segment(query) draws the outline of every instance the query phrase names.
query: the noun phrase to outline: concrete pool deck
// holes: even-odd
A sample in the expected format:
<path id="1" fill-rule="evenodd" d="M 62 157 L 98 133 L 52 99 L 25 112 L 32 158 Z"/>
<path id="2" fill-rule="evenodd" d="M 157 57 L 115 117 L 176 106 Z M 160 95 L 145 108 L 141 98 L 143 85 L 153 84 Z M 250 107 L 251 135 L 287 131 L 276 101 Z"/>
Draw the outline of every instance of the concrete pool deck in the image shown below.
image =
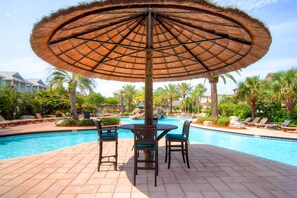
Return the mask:
<path id="1" fill-rule="evenodd" d="M 0 160 L 0 197 L 116 197 L 155 197 L 162 198 L 181 197 L 210 198 L 222 197 L 226 198 L 271 197 L 297 197 L 297 167 L 284 164 L 277 162 L 256 157 L 248 154 L 204 144 L 192 143 L 189 146 L 190 169 L 184 164 L 180 153 L 173 153 L 171 168 L 167 170 L 167 166 L 164 162 L 165 153 L 164 140 L 160 140 L 158 186 L 154 188 L 154 178 L 153 171 L 139 171 L 137 178 L 137 185 L 133 187 L 133 162 L 132 139 L 119 139 L 119 162 L 118 171 L 114 171 L 112 166 L 102 166 L 102 172 L 96 172 L 98 156 L 98 146 L 96 142 L 87 143 L 67 148 L 31 156 L 5 160 Z M 0 129 L 1 134 L 10 130 L 17 132 L 52 130 L 54 123 L 42 123 L 15 127 L 7 129 Z M 104 146 L 104 153 L 112 152 L 114 144 L 110 143 Z M 256 132 L 248 129 L 243 131 Z M 274 133 L 284 133 L 279 130 Z"/>
<path id="2" fill-rule="evenodd" d="M 30 132 L 55 131 L 63 131 L 82 130 L 95 129 L 95 126 L 87 127 L 66 127 L 56 126 L 54 122 L 43 122 L 45 123 L 40 123 L 23 125 L 4 128 L 0 128 L 0 137 L 4 135 L 9 135 L 26 133 Z M 250 135 L 254 136 L 258 136 L 273 137 L 280 138 L 293 139 L 297 140 L 297 133 L 283 132 L 284 131 L 266 129 L 253 127 L 248 127 L 245 129 L 235 130 L 237 129 L 232 129 L 218 128 L 205 126 L 201 125 L 197 125 L 192 123 L 191 126 L 203 128 L 208 129 L 217 130 L 225 132 L 229 132 L 234 133 Z"/>

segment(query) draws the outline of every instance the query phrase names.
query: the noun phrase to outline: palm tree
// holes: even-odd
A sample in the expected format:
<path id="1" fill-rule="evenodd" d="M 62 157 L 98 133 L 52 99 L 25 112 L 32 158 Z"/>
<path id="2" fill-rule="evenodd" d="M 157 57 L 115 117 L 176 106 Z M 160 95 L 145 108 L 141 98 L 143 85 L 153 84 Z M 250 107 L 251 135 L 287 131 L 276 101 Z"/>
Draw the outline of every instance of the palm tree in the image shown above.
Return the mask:
<path id="1" fill-rule="evenodd" d="M 143 87 L 141 87 L 136 93 L 134 97 L 134 98 L 137 103 L 142 102 L 146 101 L 145 100 L 145 88 Z"/>
<path id="2" fill-rule="evenodd" d="M 265 82 L 259 80 L 259 76 L 254 76 L 256 77 L 252 77 L 246 78 L 246 80 L 244 82 L 240 83 L 237 91 L 237 95 L 238 99 L 245 101 L 249 104 L 252 113 L 252 117 L 254 120 L 256 113 L 256 104 L 263 91 L 264 84 Z"/>
<path id="3" fill-rule="evenodd" d="M 168 101 L 165 90 L 163 89 L 165 88 L 160 87 L 158 88 L 154 91 L 153 101 L 155 106 L 157 106 L 164 107 L 167 103 Z"/>
<path id="4" fill-rule="evenodd" d="M 297 68 L 293 68 L 286 72 L 280 72 L 274 75 L 272 84 L 273 92 L 278 100 L 279 101 L 284 104 L 285 104 L 288 112 L 289 117 L 294 107 L 296 106 L 297 102 Z"/>
<path id="5" fill-rule="evenodd" d="M 92 91 L 92 87 L 94 87 L 94 82 L 92 79 L 84 77 L 76 73 L 68 72 L 64 70 L 55 68 L 50 70 L 50 72 L 49 76 L 47 80 L 50 84 L 50 89 L 58 87 L 56 88 L 62 87 L 66 82 L 68 89 L 69 95 L 72 114 L 74 119 L 78 121 L 78 117 L 76 105 L 76 94 L 78 88 L 81 92 L 85 93 L 86 90 L 91 91 Z"/>
<path id="6" fill-rule="evenodd" d="M 124 92 L 124 94 L 128 104 L 128 112 L 131 112 L 131 105 L 133 101 L 134 97 L 137 92 L 137 90 L 135 86 L 134 85 L 126 84 L 128 85 L 124 85 L 122 88 L 122 89 Z"/>
<path id="7" fill-rule="evenodd" d="M 234 77 L 230 74 L 226 73 L 228 74 L 221 74 L 217 76 L 210 75 L 208 78 L 209 82 L 211 86 L 211 96 L 212 112 L 211 116 L 215 118 L 218 118 L 218 97 L 217 88 L 217 84 L 219 80 L 219 78 L 223 79 L 225 85 L 226 83 L 226 77 L 230 79 L 235 83 L 236 83 L 236 81 Z M 235 72 L 237 72 L 240 76 L 239 70 Z"/>
<path id="8" fill-rule="evenodd" d="M 191 98 L 192 96 L 194 103 L 196 100 L 196 105 L 198 109 L 198 114 L 200 113 L 200 109 L 201 99 L 204 95 L 207 90 L 203 84 L 199 83 L 195 88 L 193 92 L 192 93 Z"/>
<path id="9" fill-rule="evenodd" d="M 121 114 L 124 113 L 124 99 L 125 93 L 123 89 L 118 90 L 115 94 L 114 92 L 114 97 L 119 100 L 120 100 L 121 106 Z"/>
<path id="10" fill-rule="evenodd" d="M 177 87 L 176 85 L 172 84 L 167 84 L 169 85 L 165 85 L 165 90 L 164 88 L 166 96 L 169 101 L 170 107 L 170 112 L 172 115 L 172 106 L 173 100 L 178 98 Z"/>
<path id="11" fill-rule="evenodd" d="M 182 102 L 184 106 L 184 108 L 186 108 L 185 101 L 186 96 L 190 95 L 190 93 L 193 89 L 193 88 L 190 83 L 185 82 L 181 82 L 181 83 L 177 85 L 177 90 L 180 94 L 182 97 Z"/>

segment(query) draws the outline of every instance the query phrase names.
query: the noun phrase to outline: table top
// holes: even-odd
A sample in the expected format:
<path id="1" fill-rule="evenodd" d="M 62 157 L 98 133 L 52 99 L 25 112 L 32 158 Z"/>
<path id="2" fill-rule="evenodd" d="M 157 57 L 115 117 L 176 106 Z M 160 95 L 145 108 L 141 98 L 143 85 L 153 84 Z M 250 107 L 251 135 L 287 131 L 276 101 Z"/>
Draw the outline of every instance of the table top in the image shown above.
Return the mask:
<path id="1" fill-rule="evenodd" d="M 157 130 L 168 131 L 173 130 L 178 128 L 178 126 L 177 125 L 167 124 L 157 124 L 156 126 Z M 119 127 L 118 128 L 130 130 L 133 130 L 134 128 L 134 124 L 122 124 L 124 125 L 119 125 Z"/>

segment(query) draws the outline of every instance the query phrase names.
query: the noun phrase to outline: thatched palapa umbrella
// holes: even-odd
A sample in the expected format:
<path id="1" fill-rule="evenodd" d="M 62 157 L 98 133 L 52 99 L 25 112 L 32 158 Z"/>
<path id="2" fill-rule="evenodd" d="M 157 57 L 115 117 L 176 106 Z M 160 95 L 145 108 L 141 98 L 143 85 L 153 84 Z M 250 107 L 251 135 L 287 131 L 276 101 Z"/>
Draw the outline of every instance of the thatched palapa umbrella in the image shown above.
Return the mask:
<path id="1" fill-rule="evenodd" d="M 107 0 L 88 3 L 60 10 L 43 19 L 35 25 L 31 37 L 31 45 L 35 53 L 45 61 L 57 67 L 89 77 L 97 77 L 102 79 L 135 82 L 145 82 L 146 97 L 145 104 L 146 111 L 145 118 L 145 124 L 152 124 L 153 111 L 152 82 L 173 81 L 207 77 L 244 68 L 262 58 L 267 52 L 271 43 L 270 33 L 262 23 L 237 9 L 221 7 L 204 0 Z"/>

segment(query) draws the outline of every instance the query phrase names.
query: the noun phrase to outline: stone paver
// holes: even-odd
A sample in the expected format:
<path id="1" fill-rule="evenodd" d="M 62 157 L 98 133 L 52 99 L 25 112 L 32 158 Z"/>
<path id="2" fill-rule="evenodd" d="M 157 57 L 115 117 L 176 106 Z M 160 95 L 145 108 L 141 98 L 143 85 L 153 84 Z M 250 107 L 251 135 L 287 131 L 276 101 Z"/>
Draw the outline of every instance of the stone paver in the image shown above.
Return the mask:
<path id="1" fill-rule="evenodd" d="M 118 171 L 114 171 L 112 165 L 105 165 L 100 173 L 96 171 L 98 152 L 98 146 L 96 142 L 88 143 L 42 154 L 0 161 L 0 197 L 130 197 L 197 197 L 201 198 L 214 197 L 242 197 L 297 197 L 297 167 L 259 158 L 243 153 L 208 145 L 191 143 L 189 147 L 190 157 L 190 169 L 182 162 L 181 155 L 175 153 L 172 158 L 172 168 L 168 170 L 164 160 L 164 141 L 160 140 L 160 148 L 158 186 L 154 187 L 153 171 L 139 171 L 137 178 L 137 185 L 133 187 L 133 162 L 132 139 L 119 139 L 120 149 Z M 106 151 L 110 150 L 113 144 L 108 144 L 104 147 Z"/>
<path id="2" fill-rule="evenodd" d="M 132 139 L 119 139 L 118 171 L 114 171 L 112 165 L 102 166 L 101 171 L 97 173 L 98 146 L 96 142 L 88 143 L 37 155 L 6 160 L 0 160 L 0 197 L 108 197 L 156 197 L 160 198 L 177 197 L 217 198 L 242 197 L 297 197 L 297 167 L 259 158 L 254 156 L 213 146 L 202 144 L 191 143 L 189 147 L 191 169 L 183 163 L 180 153 L 173 153 L 171 165 L 171 169 L 167 169 L 167 165 L 164 161 L 165 153 L 164 140 L 160 140 L 158 186 L 154 188 L 154 178 L 153 171 L 139 171 L 137 178 L 137 185 L 133 187 L 133 162 Z M 73 128 L 55 127 L 54 123 L 41 123 L 36 124 L 0 129 L 0 135 L 17 133 L 33 132 L 37 132 L 46 129 L 50 131 L 59 130 L 69 130 Z M 292 134 L 276 131 L 248 128 L 248 130 L 233 131 L 258 135 L 267 135 L 297 138 L 296 134 Z M 112 152 L 114 144 L 104 144 L 104 152 Z"/>

